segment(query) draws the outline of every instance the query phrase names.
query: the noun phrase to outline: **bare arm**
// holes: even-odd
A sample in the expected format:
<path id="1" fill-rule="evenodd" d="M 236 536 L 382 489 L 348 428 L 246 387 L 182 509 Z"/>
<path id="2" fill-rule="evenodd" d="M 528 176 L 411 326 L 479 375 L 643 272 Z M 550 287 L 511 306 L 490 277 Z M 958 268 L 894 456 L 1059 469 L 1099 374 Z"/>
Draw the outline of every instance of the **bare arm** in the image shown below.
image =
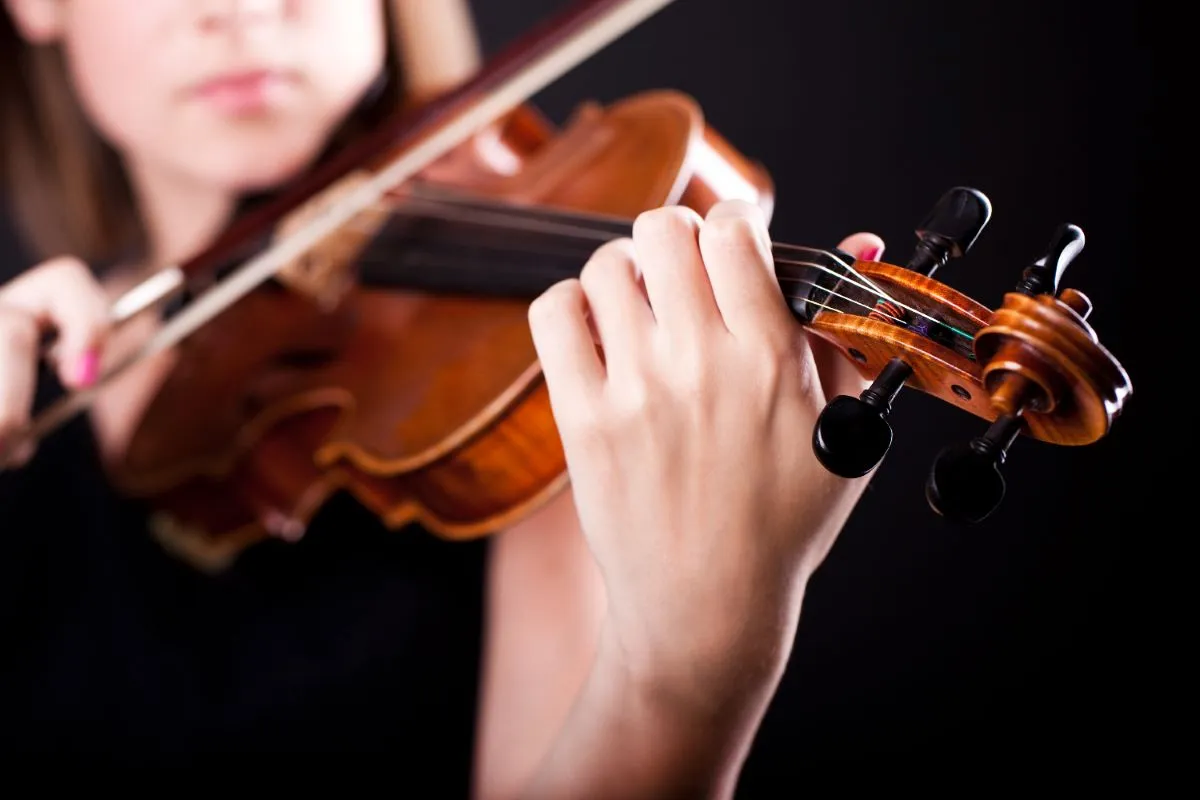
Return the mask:
<path id="1" fill-rule="evenodd" d="M 613 797 L 662 796 L 662 789 L 720 785 L 731 792 L 779 670 L 768 670 L 743 688 L 751 707 L 743 712 L 744 702 L 732 703 L 733 712 L 674 704 L 631 679 L 618 652 L 602 647 L 606 597 L 603 582 L 581 532 L 569 489 L 535 518 L 495 538 L 489 574 L 487 626 L 474 795 L 481 800 L 505 800 L 536 796 Z"/>
<path id="2" fill-rule="evenodd" d="M 475 777 L 475 796 L 484 800 L 520 797 L 561 731 L 592 668 L 605 609 L 604 585 L 581 533 L 569 490 L 564 492 L 539 514 L 515 528 L 494 537 L 488 575 L 485 655 L 483 661 Z"/>
<path id="3" fill-rule="evenodd" d="M 754 467 L 746 460 L 722 481 L 704 477 L 710 453 L 693 452 L 694 461 L 660 460 L 653 431 L 637 438 L 651 447 L 627 453 L 619 472 L 610 464 L 602 475 L 628 474 L 630 481 L 598 493 L 589 488 L 587 469 L 577 470 L 575 493 L 593 499 L 592 514 L 618 515 L 586 537 L 573 494 L 566 493 L 542 514 L 497 538 L 490 574 L 488 624 L 475 794 L 484 800 L 547 797 L 730 797 L 787 664 L 808 579 L 824 558 L 859 497 L 866 481 L 842 482 L 817 467 L 809 454 L 782 468 L 787 479 L 775 489 L 789 498 L 784 518 L 770 524 L 772 502 L 761 497 L 750 502 L 749 525 L 725 514 L 726 504 L 773 472 L 742 484 L 733 476 Z M 831 395 L 861 392 L 863 381 L 836 355 L 814 342 L 811 353 L 816 369 L 798 390 L 805 401 L 789 410 L 803 426 Z M 638 483 L 655 478 L 668 494 L 673 487 L 660 482 L 695 466 L 715 505 L 698 498 L 656 510 L 657 493 L 639 494 Z M 861 253 L 879 247 L 878 237 L 860 234 L 841 243 L 846 252 Z M 757 445 L 746 458 L 760 458 Z M 602 574 L 593 553 L 607 566 Z"/>

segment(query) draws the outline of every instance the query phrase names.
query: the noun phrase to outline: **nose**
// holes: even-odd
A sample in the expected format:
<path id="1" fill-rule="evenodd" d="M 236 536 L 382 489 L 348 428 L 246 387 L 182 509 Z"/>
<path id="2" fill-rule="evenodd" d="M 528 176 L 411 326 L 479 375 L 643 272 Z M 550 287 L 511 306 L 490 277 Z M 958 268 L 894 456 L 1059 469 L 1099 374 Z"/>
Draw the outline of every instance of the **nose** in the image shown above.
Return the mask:
<path id="1" fill-rule="evenodd" d="M 292 0 L 202 0 L 198 4 L 198 23 L 202 30 L 216 32 L 238 32 L 258 24 L 276 22 L 283 18 L 292 4 Z"/>

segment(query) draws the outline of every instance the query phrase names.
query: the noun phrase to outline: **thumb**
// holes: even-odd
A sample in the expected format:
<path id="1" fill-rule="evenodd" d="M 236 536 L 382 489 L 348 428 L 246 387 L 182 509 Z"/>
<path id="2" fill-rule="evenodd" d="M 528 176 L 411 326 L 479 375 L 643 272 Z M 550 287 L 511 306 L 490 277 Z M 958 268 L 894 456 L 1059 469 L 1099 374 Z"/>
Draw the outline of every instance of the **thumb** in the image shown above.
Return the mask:
<path id="1" fill-rule="evenodd" d="M 809 338 L 814 359 L 827 401 L 838 395 L 848 395 L 856 397 L 869 386 L 871 379 L 864 378 L 853 363 L 833 345 L 817 336 L 811 334 Z M 886 245 L 881 237 L 869 232 L 858 232 L 846 238 L 838 245 L 839 249 L 862 261 L 878 261 L 882 256 Z"/>

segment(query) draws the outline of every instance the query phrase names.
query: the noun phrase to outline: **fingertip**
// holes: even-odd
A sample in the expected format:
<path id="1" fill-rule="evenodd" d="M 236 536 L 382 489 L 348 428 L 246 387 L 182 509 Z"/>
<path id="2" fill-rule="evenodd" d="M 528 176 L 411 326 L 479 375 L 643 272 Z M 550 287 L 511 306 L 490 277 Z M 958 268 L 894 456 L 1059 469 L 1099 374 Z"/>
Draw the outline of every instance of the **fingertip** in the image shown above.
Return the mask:
<path id="1" fill-rule="evenodd" d="M 94 384 L 99 377 L 100 371 L 100 351 L 98 347 L 93 346 L 71 351 L 72 354 L 65 357 L 59 368 L 60 379 L 66 386 L 77 389 L 84 389 Z"/>
<path id="2" fill-rule="evenodd" d="M 882 256 L 885 250 L 885 241 L 876 234 L 868 232 L 858 232 L 844 239 L 838 248 L 862 261 L 878 261 Z"/>

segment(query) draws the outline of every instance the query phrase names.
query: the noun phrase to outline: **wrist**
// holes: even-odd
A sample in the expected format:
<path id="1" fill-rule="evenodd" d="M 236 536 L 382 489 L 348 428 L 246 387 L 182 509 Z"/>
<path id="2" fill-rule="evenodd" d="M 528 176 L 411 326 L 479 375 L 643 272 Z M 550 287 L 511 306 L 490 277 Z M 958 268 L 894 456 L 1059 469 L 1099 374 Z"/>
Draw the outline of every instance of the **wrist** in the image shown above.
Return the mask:
<path id="1" fill-rule="evenodd" d="M 596 668 L 608 676 L 607 680 L 640 708 L 652 713 L 701 724 L 737 725 L 741 719 L 756 719 L 764 712 L 786 669 L 795 632 L 794 614 L 776 608 L 776 619 L 757 618 L 754 623 L 739 625 L 735 633 L 724 635 L 712 631 L 700 642 L 682 635 L 669 646 L 647 644 L 643 637 L 626 635 L 610 616 L 602 630 L 596 657 Z"/>
<path id="2" fill-rule="evenodd" d="M 746 670 L 734 679 L 734 661 L 728 660 L 724 679 L 705 666 L 690 670 L 658 661 L 652 663 L 628 652 L 610 619 L 602 630 L 592 669 L 570 715 L 527 792 L 530 797 L 557 797 L 567 793 L 580 794 L 579 786 L 588 786 L 585 796 L 662 797 L 732 797 L 741 771 L 783 669 L 785 658 L 773 659 L 771 668 Z"/>

